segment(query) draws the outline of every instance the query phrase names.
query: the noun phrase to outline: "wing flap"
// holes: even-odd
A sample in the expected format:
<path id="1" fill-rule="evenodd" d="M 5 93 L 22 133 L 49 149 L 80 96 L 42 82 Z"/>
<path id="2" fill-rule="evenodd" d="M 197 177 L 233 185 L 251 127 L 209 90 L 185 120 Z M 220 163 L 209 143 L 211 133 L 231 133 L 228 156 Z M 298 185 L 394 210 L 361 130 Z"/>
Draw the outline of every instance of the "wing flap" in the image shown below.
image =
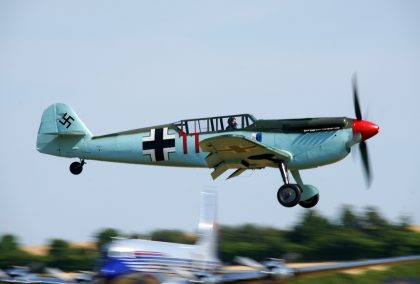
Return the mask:
<path id="1" fill-rule="evenodd" d="M 238 176 L 244 172 L 245 171 L 247 170 L 244 168 L 240 168 L 238 169 L 230 175 L 227 179 L 228 179 Z"/>
<path id="2" fill-rule="evenodd" d="M 206 161 L 209 167 L 215 168 L 215 171 L 211 173 L 214 180 L 229 169 L 249 169 L 262 168 L 274 163 L 278 163 L 281 161 L 289 161 L 292 157 L 291 153 L 284 150 L 277 149 L 256 141 L 247 138 L 241 135 L 223 135 L 205 139 L 200 142 L 200 146 L 202 151 L 211 153 L 206 157 Z M 237 176 L 245 170 L 241 170 L 233 173 L 229 178 Z"/>
<path id="3" fill-rule="evenodd" d="M 211 174 L 211 175 L 213 179 L 214 180 L 221 175 L 226 171 L 229 169 L 225 163 L 223 162 L 222 162 L 218 164 L 218 165 L 214 167 L 214 170 Z"/>

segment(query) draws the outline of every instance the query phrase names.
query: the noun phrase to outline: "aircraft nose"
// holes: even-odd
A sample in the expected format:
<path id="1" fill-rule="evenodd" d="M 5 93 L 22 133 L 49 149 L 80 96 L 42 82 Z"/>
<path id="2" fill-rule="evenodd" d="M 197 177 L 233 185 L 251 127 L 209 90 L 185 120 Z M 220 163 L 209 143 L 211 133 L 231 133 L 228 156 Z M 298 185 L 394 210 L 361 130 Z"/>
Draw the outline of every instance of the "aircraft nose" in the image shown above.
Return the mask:
<path id="1" fill-rule="evenodd" d="M 372 137 L 378 133 L 379 131 L 379 126 L 371 122 L 364 120 L 354 120 L 353 123 L 352 128 L 354 133 L 360 133 L 362 137 L 362 141 L 364 141 Z"/>

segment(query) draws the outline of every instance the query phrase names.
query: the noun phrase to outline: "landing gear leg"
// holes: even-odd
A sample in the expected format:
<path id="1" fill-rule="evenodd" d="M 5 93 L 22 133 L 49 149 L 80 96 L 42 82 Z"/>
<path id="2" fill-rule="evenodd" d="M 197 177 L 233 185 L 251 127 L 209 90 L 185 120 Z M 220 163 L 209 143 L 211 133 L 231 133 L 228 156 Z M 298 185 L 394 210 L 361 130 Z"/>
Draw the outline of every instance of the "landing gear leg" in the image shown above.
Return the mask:
<path id="1" fill-rule="evenodd" d="M 83 160 L 85 159 L 80 159 L 80 162 L 73 162 L 70 166 L 70 172 L 75 175 L 79 175 L 82 172 L 84 164 L 86 164 L 87 163 Z"/>
<path id="2" fill-rule="evenodd" d="M 280 168 L 280 173 L 281 173 L 284 184 L 289 184 L 289 181 L 288 170 L 285 164 L 282 162 L 280 165 L 279 170 Z"/>
<path id="3" fill-rule="evenodd" d="M 287 207 L 292 207 L 298 204 L 299 203 L 302 191 L 300 187 L 296 184 L 290 184 L 289 179 L 287 166 L 282 162 L 279 167 L 282 177 L 284 184 L 284 185 L 280 187 L 277 193 L 277 198 L 279 203 L 284 206 Z"/>

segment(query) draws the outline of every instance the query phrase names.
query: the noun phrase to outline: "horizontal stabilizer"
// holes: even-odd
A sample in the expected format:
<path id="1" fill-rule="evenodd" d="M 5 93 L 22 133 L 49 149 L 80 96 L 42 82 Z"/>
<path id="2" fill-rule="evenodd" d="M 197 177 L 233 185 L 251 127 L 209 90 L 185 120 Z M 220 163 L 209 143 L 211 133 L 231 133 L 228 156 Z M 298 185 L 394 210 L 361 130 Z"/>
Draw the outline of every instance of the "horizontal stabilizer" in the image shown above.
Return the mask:
<path id="1" fill-rule="evenodd" d="M 87 134 L 84 132 L 69 131 L 67 132 L 58 132 L 44 133 L 41 134 L 51 135 L 66 136 L 84 136 Z"/>

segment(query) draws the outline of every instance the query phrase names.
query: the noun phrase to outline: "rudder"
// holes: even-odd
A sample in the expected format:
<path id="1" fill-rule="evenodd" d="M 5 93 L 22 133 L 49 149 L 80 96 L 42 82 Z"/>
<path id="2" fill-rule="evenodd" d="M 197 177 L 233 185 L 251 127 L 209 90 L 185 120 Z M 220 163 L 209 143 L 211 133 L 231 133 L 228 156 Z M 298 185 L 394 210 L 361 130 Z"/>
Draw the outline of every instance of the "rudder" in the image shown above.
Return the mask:
<path id="1" fill-rule="evenodd" d="M 48 107 L 43 113 L 39 130 L 37 134 L 44 134 L 67 135 L 78 135 L 83 136 L 87 135 L 91 138 L 92 134 L 82 121 L 78 117 L 77 115 L 71 107 L 65 104 L 60 103 L 56 103 Z"/>
<path id="2" fill-rule="evenodd" d="M 70 106 L 62 103 L 57 103 L 52 105 L 51 105 L 43 112 L 37 138 L 37 150 L 41 152 L 56 155 L 60 155 L 60 146 L 64 140 L 77 142 L 75 141 L 85 138 L 91 138 L 92 134 Z"/>

